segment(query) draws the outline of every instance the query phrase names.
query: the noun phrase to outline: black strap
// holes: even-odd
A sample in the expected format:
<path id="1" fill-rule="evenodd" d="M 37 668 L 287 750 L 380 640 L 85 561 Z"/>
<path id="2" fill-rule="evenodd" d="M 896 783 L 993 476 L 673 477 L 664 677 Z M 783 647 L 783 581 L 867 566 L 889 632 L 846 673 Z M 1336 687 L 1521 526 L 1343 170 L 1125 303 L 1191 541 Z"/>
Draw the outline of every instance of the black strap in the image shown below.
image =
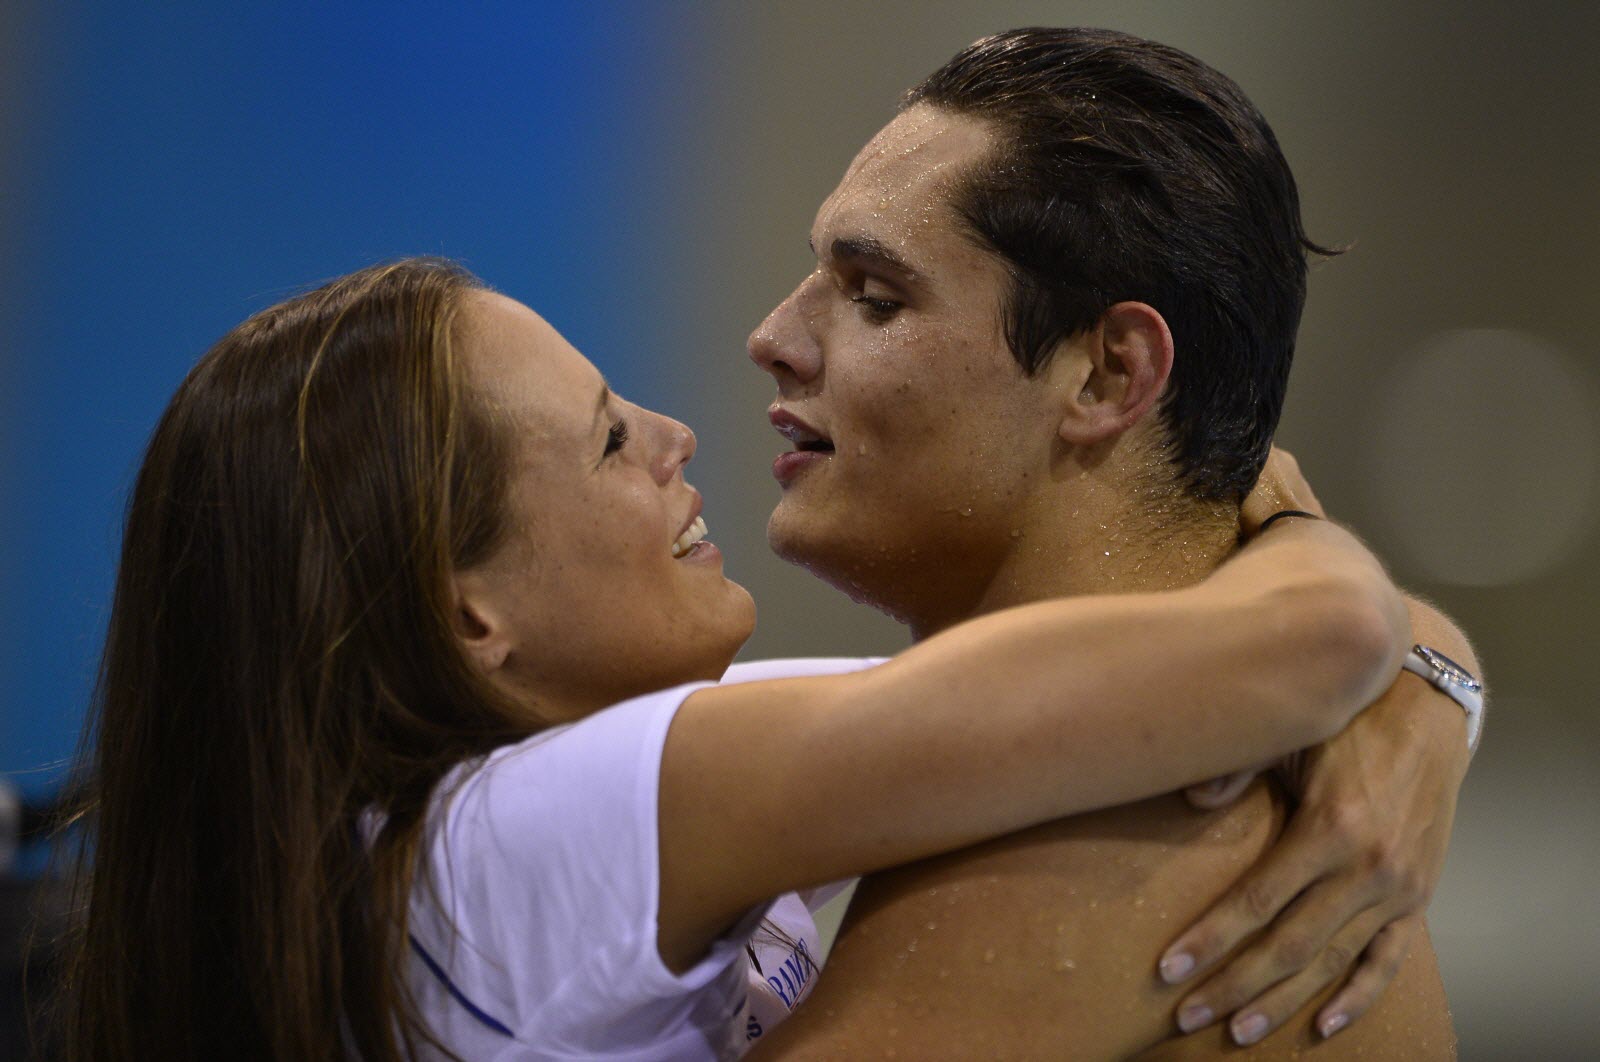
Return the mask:
<path id="1" fill-rule="evenodd" d="M 1304 511 L 1288 509 L 1276 512 L 1263 521 L 1258 530 L 1258 534 L 1264 533 L 1274 522 L 1284 518 L 1295 517 L 1318 519 L 1316 514 Z"/>

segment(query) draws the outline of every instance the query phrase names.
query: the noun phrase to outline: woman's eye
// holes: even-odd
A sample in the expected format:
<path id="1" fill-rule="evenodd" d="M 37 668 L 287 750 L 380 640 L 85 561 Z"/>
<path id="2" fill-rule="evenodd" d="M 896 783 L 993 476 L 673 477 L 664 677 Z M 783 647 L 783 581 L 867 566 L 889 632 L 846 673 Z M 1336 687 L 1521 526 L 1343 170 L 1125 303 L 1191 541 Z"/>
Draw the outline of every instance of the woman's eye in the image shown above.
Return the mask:
<path id="1" fill-rule="evenodd" d="M 628 428 L 626 422 L 619 419 L 609 429 L 603 457 L 609 456 L 622 448 L 628 438 Z"/>
<path id="2" fill-rule="evenodd" d="M 894 317 L 903 304 L 897 301 L 864 294 L 852 296 L 851 301 L 861 307 L 864 316 L 870 321 L 876 323 L 885 323 Z"/>

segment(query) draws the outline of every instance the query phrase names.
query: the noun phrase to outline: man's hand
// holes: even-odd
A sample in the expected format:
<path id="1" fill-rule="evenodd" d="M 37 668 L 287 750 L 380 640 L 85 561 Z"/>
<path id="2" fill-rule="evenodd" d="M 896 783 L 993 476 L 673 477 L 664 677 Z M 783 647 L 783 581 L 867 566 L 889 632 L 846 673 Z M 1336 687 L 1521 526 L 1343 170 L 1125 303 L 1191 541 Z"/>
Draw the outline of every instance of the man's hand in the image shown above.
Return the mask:
<path id="1" fill-rule="evenodd" d="M 1457 796 L 1469 759 L 1461 708 L 1415 676 L 1403 672 L 1389 691 L 1333 740 L 1291 759 L 1282 772 L 1299 805 L 1278 843 L 1232 890 L 1168 949 L 1159 966 L 1164 979 L 1175 984 L 1209 972 L 1214 975 L 1179 1005 L 1178 1024 L 1186 1033 L 1231 1013 L 1231 1034 L 1240 1044 L 1256 1042 L 1333 981 L 1349 974 L 1348 984 L 1321 1009 L 1315 1022 L 1320 1033 L 1329 1037 L 1364 1013 L 1395 975 L 1442 871 Z M 1250 531 L 1274 511 L 1290 508 L 1322 513 L 1291 457 L 1276 450 L 1244 513 L 1243 525 Z M 1478 669 L 1465 636 L 1429 606 L 1409 599 L 1415 637 Z M 1240 772 L 1188 790 L 1191 803 L 1214 808 L 1232 799 L 1256 772 Z"/>

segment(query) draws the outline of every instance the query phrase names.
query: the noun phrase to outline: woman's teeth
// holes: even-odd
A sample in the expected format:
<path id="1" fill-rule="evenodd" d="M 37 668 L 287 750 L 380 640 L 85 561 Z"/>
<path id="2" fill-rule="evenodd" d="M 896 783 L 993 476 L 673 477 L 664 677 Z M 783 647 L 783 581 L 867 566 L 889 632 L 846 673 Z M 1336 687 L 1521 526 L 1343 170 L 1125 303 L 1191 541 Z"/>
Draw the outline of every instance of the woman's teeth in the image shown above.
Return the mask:
<path id="1" fill-rule="evenodd" d="M 697 516 L 689 528 L 671 545 L 672 557 L 680 558 L 687 554 L 691 547 L 703 539 L 707 533 L 707 527 L 702 517 Z"/>

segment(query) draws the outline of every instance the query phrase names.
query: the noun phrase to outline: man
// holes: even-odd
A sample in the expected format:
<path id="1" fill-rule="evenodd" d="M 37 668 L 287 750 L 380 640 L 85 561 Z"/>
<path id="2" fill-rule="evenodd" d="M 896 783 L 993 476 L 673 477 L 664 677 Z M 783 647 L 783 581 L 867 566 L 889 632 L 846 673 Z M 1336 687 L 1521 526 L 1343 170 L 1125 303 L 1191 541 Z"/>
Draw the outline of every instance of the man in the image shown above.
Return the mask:
<path id="1" fill-rule="evenodd" d="M 777 552 L 909 625 L 918 638 L 985 611 L 1057 594 L 1167 589 L 1202 579 L 1237 546 L 1241 502 L 1261 472 L 1279 416 L 1303 298 L 1307 252 L 1293 179 L 1264 120 L 1232 82 L 1182 52 L 1103 30 L 1023 30 L 976 42 L 911 92 L 900 114 L 863 149 L 819 212 L 810 237 L 819 265 L 751 336 L 750 354 L 778 382 L 772 423 L 796 445 L 773 466 L 784 492 L 768 527 Z M 1285 803 L 1259 786 L 1225 812 L 1199 820 L 1174 797 L 1081 817 L 865 881 L 816 997 L 762 1046 L 760 1057 L 1093 1058 L 1220 1049 L 1228 1038 L 1267 1053 L 1321 1047 L 1321 1053 L 1447 1057 L 1454 1039 L 1419 915 L 1437 874 L 1467 753 L 1462 710 L 1405 675 L 1339 739 L 1308 755 L 1300 807 L 1277 843 Z M 1458 631 L 1420 604 L 1413 609 L 1417 637 L 1475 665 Z M 1283 476 L 1291 508 L 1316 508 L 1291 467 Z M 1229 958 L 1223 954 L 1264 925 L 1262 935 Z M 1174 1008 L 1190 1039 L 1171 1041 Z M 1178 929 L 1205 915 L 1162 956 Z M 1375 1016 L 1355 1021 L 1376 996 Z"/>

